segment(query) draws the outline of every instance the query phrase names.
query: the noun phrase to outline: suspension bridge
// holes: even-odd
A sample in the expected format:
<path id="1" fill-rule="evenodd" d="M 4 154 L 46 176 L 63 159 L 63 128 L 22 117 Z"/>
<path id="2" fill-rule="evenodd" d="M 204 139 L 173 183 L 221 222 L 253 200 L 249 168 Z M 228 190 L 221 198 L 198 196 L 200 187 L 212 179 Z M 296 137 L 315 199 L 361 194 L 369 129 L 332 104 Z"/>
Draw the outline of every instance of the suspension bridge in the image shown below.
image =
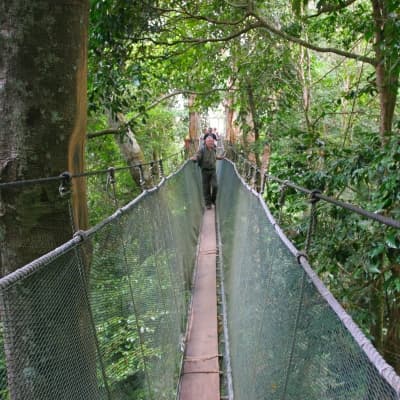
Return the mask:
<path id="1" fill-rule="evenodd" d="M 251 188 L 238 172 L 237 163 L 226 160 L 218 162 L 219 190 L 216 209 L 203 211 L 200 173 L 194 162 L 186 162 L 176 171 L 86 231 L 78 231 L 72 239 L 0 280 L 0 398 L 13 400 L 188 399 L 348 400 L 353 399 L 373 400 L 400 399 L 400 378 L 381 356 L 312 270 L 306 254 L 296 249 L 282 231 L 258 191 Z M 321 193 L 311 192 L 312 197 L 324 198 Z M 386 219 L 387 223 L 398 228 L 396 221 Z"/>

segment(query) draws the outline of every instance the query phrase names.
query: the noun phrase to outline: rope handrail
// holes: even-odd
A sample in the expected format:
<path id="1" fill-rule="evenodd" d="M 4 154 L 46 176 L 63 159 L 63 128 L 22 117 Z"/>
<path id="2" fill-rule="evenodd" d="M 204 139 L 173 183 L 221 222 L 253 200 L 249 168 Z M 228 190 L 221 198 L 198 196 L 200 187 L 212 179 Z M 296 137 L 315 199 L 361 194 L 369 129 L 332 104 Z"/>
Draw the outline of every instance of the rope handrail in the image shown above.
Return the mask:
<path id="1" fill-rule="evenodd" d="M 171 159 L 182 154 L 182 150 L 167 157 L 161 159 L 155 160 L 145 163 L 131 164 L 127 166 L 116 167 L 112 167 L 106 169 L 97 170 L 93 171 L 88 171 L 71 175 L 69 175 L 69 179 L 86 177 L 105 174 L 109 172 L 111 168 L 116 172 L 121 171 L 128 170 L 132 168 L 140 168 L 144 166 L 152 166 L 156 163 L 159 163 L 169 159 Z M 45 177 L 43 178 L 31 179 L 0 183 L 0 190 L 5 188 L 46 183 L 57 181 L 65 179 L 65 174 L 69 174 L 68 172 L 64 172 L 57 176 Z"/>
<path id="2" fill-rule="evenodd" d="M 381 223 L 395 228 L 400 229 L 400 221 L 366 210 L 358 206 L 352 204 L 332 198 L 323 194 L 319 191 L 315 190 L 311 190 L 300 186 L 290 181 L 282 179 L 270 174 L 264 172 L 264 178 L 281 184 L 294 189 L 305 194 L 310 195 L 312 194 L 314 197 L 325 201 L 326 202 L 348 210 L 356 213 L 363 216 Z M 261 173 L 260 169 L 250 161 L 246 159 L 240 154 L 235 151 L 231 145 L 230 149 L 238 158 L 242 158 L 245 163 L 252 164 L 255 169 L 260 173 Z"/>

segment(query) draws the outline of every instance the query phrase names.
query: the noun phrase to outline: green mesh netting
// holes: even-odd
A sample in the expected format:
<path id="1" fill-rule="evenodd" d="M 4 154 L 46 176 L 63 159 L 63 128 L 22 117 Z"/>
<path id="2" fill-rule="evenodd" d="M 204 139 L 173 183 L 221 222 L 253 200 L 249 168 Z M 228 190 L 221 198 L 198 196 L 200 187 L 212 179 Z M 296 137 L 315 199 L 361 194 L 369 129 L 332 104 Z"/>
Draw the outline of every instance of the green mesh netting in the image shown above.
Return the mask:
<path id="1" fill-rule="evenodd" d="M 160 187 L 143 195 L 88 232 L 84 243 L 78 237 L 53 252 L 0 280 L 1 345 L 0 364 L 0 399 L 28 400 L 175 399 L 182 357 L 180 344 L 185 333 L 188 301 L 201 215 L 199 174 L 194 163 L 188 163 Z"/>
<path id="2" fill-rule="evenodd" d="M 351 333 L 342 321 L 348 321 L 350 325 L 354 324 L 344 310 L 340 316 L 324 298 L 331 295 L 320 283 L 319 290 L 314 283 L 317 279 L 310 270 L 306 271 L 282 240 L 267 217 L 268 211 L 263 201 L 243 183 L 229 162 L 220 163 L 220 185 L 218 203 L 219 226 L 221 242 L 232 376 L 234 396 L 235 400 L 284 400 L 367 400 L 400 399 L 400 380 L 373 349 L 368 354 L 359 346 L 362 340 L 366 347 L 373 348 L 356 327 Z M 381 376 L 381 367 L 386 370 L 386 376 L 393 377 L 391 384 Z M 358 341 L 354 338 L 358 336 L 362 338 Z M 326 296 L 320 294 L 325 290 Z"/>

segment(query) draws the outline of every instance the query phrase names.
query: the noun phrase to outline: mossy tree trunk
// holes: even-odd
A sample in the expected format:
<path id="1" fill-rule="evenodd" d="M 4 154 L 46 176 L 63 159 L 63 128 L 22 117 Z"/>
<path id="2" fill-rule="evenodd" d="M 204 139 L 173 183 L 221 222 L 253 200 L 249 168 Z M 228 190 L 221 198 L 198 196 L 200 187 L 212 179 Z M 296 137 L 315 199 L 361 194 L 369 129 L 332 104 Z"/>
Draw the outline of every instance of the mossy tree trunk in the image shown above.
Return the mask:
<path id="1" fill-rule="evenodd" d="M 0 42 L 2 58 L 0 69 L 0 113 L 0 182 L 7 182 L 56 176 L 66 171 L 73 173 L 82 172 L 84 168 L 83 161 L 86 126 L 86 74 L 87 20 L 88 6 L 86 1 L 12 0 L 3 4 L 0 14 L 2 38 Z M 71 238 L 72 226 L 66 201 L 59 197 L 59 182 L 45 185 L 35 185 L 12 188 L 0 191 L 0 229 L 1 275 L 7 274 Z M 75 229 L 85 229 L 87 222 L 86 197 L 84 186 L 74 180 Z"/>
<path id="2" fill-rule="evenodd" d="M 12 0 L 0 2 L 1 41 L 0 82 L 0 183 L 57 176 L 65 171 L 75 174 L 83 171 L 87 105 L 86 95 L 87 59 L 88 0 Z M 18 283 L 19 289 L 1 290 L 2 321 L 4 329 L 4 347 L 7 365 L 9 395 L 11 399 L 80 398 L 78 389 L 86 388 L 86 394 L 97 389 L 95 362 L 92 366 L 88 360 L 95 360 L 92 336 L 87 319 L 87 308 L 82 289 L 81 271 L 73 268 L 64 270 L 66 276 L 53 279 L 43 274 L 39 283 L 30 284 L 31 278 Z M 72 180 L 72 216 L 69 209 L 69 199 L 59 197 L 59 182 L 11 187 L 0 190 L 0 273 L 4 276 L 30 262 L 71 238 L 74 230 L 87 228 L 86 188 L 84 180 Z M 60 296 L 59 287 L 65 292 L 65 296 Z M 15 332 L 20 332 L 20 337 L 14 337 Z M 40 287 L 45 288 L 45 293 L 41 293 Z M 83 365 L 79 365 L 78 360 L 83 360 Z"/>

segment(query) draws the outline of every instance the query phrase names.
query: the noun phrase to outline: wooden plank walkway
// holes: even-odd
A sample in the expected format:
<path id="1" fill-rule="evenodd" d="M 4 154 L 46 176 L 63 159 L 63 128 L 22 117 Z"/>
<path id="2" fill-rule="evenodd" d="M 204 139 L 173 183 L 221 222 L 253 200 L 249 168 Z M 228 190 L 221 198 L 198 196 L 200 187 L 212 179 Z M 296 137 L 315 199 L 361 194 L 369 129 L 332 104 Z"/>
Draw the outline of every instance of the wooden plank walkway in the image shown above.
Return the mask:
<path id="1" fill-rule="evenodd" d="M 216 255 L 217 251 L 215 223 L 215 210 L 211 209 L 204 212 L 202 230 L 200 234 L 200 246 L 194 285 L 192 308 L 189 324 L 180 390 L 180 400 L 220 400 L 220 394 L 218 344 L 217 304 L 216 283 Z"/>

